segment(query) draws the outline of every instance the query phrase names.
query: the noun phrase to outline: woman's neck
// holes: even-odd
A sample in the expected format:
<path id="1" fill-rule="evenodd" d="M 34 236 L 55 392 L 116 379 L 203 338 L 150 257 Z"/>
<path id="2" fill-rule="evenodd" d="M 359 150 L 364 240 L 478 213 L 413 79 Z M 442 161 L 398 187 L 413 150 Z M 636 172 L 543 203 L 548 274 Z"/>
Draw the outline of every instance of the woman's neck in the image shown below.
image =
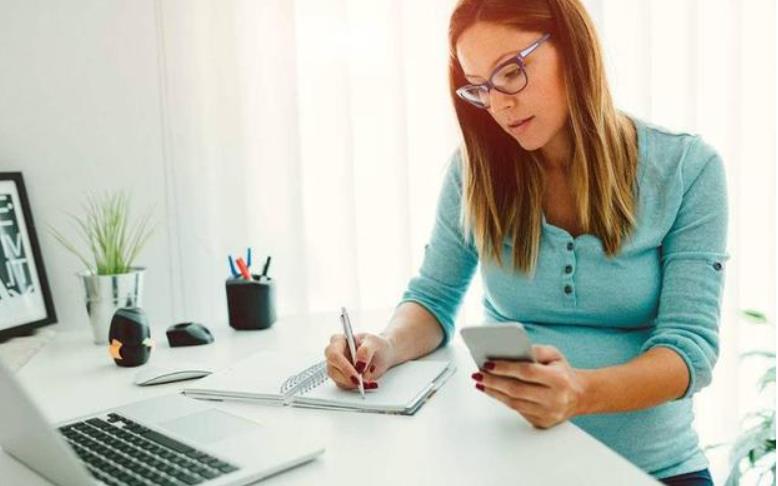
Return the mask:
<path id="1" fill-rule="evenodd" d="M 548 172 L 557 173 L 566 173 L 569 166 L 571 157 L 571 144 L 569 134 L 566 127 L 558 132 L 549 142 L 540 149 L 542 156 L 544 169 Z"/>

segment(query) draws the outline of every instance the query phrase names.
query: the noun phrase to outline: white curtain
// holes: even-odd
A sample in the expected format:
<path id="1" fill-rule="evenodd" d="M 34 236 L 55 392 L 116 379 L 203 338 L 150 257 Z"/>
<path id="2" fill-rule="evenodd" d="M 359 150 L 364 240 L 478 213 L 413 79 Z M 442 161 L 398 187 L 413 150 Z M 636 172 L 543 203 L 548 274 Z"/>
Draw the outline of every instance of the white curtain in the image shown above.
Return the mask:
<path id="1" fill-rule="evenodd" d="M 177 259 L 175 273 L 181 280 L 174 304 L 206 317 L 224 316 L 225 308 L 209 308 L 209 300 L 200 298 L 217 291 L 226 274 L 226 254 L 243 251 L 250 243 L 259 259 L 272 254 L 271 273 L 278 279 L 279 312 L 294 313 L 331 310 L 343 305 L 364 308 L 386 307 L 398 299 L 419 257 L 430 226 L 443 166 L 456 144 L 456 126 L 446 93 L 446 17 L 450 1 L 438 1 L 438 8 L 413 9 L 413 2 L 379 1 L 328 1 L 196 2 L 160 1 L 158 7 L 164 90 L 168 186 Z"/>
<path id="2" fill-rule="evenodd" d="M 272 254 L 270 274 L 277 279 L 280 314 L 332 311 L 342 305 L 363 309 L 392 307 L 421 263 L 444 166 L 458 142 L 458 130 L 447 93 L 447 23 L 454 0 L 301 0 L 225 1 L 157 0 L 167 193 L 173 261 L 173 313 L 180 315 L 184 309 L 204 320 L 224 319 L 227 310 L 220 296 L 227 273 L 226 256 L 254 248 L 255 269 Z M 700 133 L 721 152 L 726 162 L 731 212 L 728 274 L 721 321 L 721 354 L 712 385 L 696 397 L 697 425 L 703 444 L 731 440 L 738 431 L 738 417 L 754 406 L 758 362 L 738 363 L 738 353 L 757 347 L 773 348 L 773 329 L 748 326 L 738 316 L 738 309 L 754 308 L 775 317 L 775 256 L 776 16 L 774 0 L 591 0 L 586 2 L 603 42 L 611 87 L 619 107 L 647 120 L 674 129 Z M 480 320 L 481 284 L 475 277 L 460 315 L 462 323 Z M 709 453 L 717 483 L 723 479 L 727 462 L 723 451 Z"/>

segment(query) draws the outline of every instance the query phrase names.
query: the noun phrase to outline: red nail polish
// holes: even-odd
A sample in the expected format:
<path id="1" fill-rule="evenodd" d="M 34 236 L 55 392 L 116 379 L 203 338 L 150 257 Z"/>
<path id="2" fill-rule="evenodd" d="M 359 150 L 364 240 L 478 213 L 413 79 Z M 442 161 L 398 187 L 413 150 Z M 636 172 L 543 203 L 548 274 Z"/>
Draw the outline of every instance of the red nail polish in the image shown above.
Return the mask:
<path id="1" fill-rule="evenodd" d="M 475 384 L 476 388 L 482 391 L 484 391 L 484 385 L 480 383 Z"/>
<path id="2" fill-rule="evenodd" d="M 479 382 L 483 380 L 483 375 L 480 373 L 473 373 L 471 376 L 471 378 Z"/>
<path id="3" fill-rule="evenodd" d="M 378 388 L 378 383 L 376 382 L 369 382 L 371 383 L 367 383 L 365 386 L 366 389 L 373 389 Z"/>
<path id="4" fill-rule="evenodd" d="M 373 373 L 375 370 L 375 365 L 371 365 L 370 368 L 370 373 Z"/>
<path id="5" fill-rule="evenodd" d="M 495 363 L 491 362 L 492 361 L 488 361 L 484 363 L 484 368 L 487 370 L 493 370 L 495 367 Z"/>
<path id="6" fill-rule="evenodd" d="M 367 364 L 363 361 L 358 361 L 356 364 L 355 368 L 357 372 L 361 374 L 363 372 L 366 365 Z"/>
<path id="7" fill-rule="evenodd" d="M 353 376 L 351 376 L 351 380 L 354 385 L 358 385 L 359 383 L 359 381 L 357 377 Z"/>

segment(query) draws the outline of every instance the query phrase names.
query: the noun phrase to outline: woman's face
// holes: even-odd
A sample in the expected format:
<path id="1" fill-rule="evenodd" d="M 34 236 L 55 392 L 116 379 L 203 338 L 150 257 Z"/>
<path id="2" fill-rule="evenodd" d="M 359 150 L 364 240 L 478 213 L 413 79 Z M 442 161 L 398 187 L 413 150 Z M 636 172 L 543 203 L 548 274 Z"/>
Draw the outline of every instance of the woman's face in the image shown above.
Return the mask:
<path id="1" fill-rule="evenodd" d="M 569 115 L 560 56 L 551 39 L 543 43 L 526 58 L 527 85 L 517 94 L 505 94 L 494 89 L 490 91 L 489 106 L 488 110 L 494 120 L 526 150 L 530 151 L 558 145 L 565 136 L 564 128 Z M 478 22 L 466 29 L 460 36 L 456 45 L 457 56 L 469 84 L 480 84 L 486 82 L 496 66 L 529 46 L 542 36 L 542 32 L 521 31 L 513 27 L 483 22 Z"/>

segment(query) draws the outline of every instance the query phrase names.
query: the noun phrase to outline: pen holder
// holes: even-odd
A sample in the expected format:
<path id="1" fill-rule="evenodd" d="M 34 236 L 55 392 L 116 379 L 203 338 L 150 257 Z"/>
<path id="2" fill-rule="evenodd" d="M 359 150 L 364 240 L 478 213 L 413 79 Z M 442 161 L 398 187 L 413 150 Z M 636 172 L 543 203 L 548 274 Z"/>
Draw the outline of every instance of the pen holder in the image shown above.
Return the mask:
<path id="1" fill-rule="evenodd" d="M 252 281 L 238 278 L 226 280 L 226 287 L 227 301 L 228 307 L 229 325 L 236 330 L 245 330 L 266 329 L 270 327 L 276 319 L 275 304 L 275 286 L 272 278 L 264 277 L 260 279 L 260 275 L 252 275 Z"/>

